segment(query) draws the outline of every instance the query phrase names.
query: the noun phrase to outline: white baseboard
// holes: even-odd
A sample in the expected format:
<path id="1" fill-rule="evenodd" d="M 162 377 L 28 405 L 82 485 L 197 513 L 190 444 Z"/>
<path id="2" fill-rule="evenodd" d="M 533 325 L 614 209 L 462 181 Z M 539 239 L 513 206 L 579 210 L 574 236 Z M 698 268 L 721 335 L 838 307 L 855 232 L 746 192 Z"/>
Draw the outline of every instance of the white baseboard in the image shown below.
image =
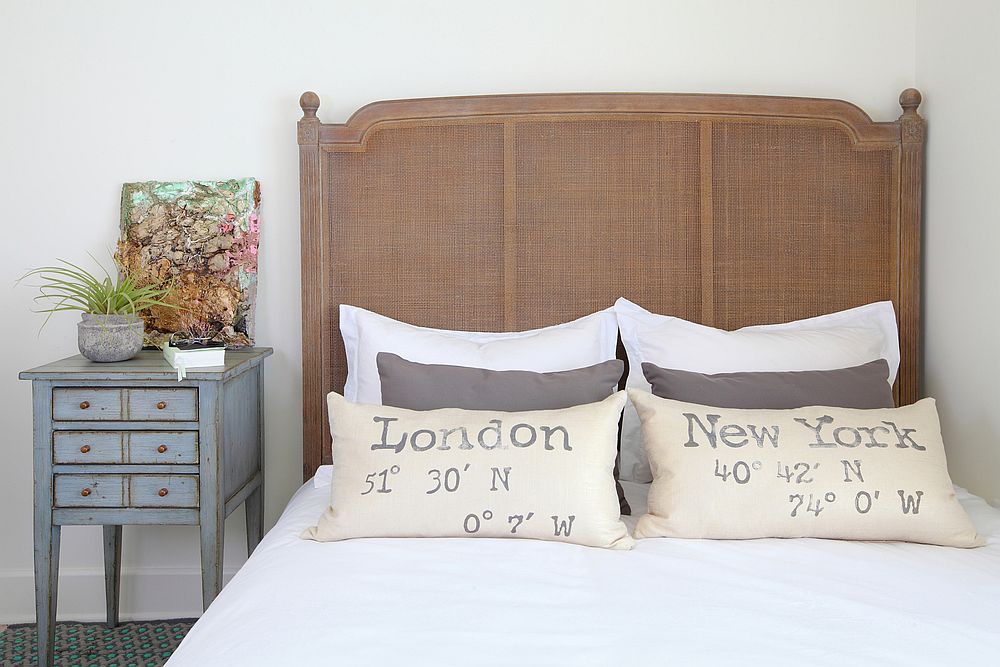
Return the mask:
<path id="1" fill-rule="evenodd" d="M 122 574 L 122 586 L 120 606 L 120 620 L 152 620 L 164 618 L 192 618 L 201 616 L 201 572 L 195 568 L 124 568 Z M 89 621 L 105 621 L 104 573 L 102 569 L 78 568 L 64 568 L 60 571 L 58 594 L 58 620 Z M 34 579 L 32 570 L 0 570 L 0 624 L 34 622 Z M 223 579 L 228 582 L 235 572 L 226 570 Z"/>

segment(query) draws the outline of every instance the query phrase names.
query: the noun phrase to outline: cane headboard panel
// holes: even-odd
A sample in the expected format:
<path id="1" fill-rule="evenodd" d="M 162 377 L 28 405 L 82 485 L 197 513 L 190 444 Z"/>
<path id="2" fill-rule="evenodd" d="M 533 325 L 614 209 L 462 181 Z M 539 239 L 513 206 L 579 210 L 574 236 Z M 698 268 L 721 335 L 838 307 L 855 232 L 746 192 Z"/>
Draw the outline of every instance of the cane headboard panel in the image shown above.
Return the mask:
<path id="1" fill-rule="evenodd" d="M 301 173 L 304 460 L 305 477 L 330 458 L 324 395 L 343 389 L 347 365 L 339 332 L 338 305 L 349 303 L 423 326 L 486 331 L 518 330 L 560 323 L 606 307 L 622 295 L 652 310 L 723 328 L 802 318 L 885 299 L 894 301 L 899 321 L 902 363 L 895 391 L 901 404 L 918 398 L 919 248 L 923 139 L 919 92 L 908 88 L 899 98 L 904 113 L 895 122 L 874 122 L 856 106 L 837 100 L 770 97 L 654 94 L 513 95 L 378 102 L 362 108 L 344 124 L 322 124 L 316 116 L 320 99 L 312 92 L 302 95 L 298 135 Z"/>

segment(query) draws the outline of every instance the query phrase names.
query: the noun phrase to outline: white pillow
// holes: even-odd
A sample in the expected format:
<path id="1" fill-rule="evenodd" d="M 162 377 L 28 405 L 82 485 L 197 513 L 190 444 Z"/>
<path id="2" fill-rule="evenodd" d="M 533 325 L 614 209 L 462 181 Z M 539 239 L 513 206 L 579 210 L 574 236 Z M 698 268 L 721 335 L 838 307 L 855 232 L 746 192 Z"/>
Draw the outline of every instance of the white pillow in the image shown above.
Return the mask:
<path id="1" fill-rule="evenodd" d="M 443 330 L 414 326 L 354 306 L 340 305 L 340 324 L 347 355 L 348 373 L 343 393 L 346 399 L 354 403 L 381 404 L 381 389 L 375 356 L 380 352 L 391 352 L 417 363 L 458 365 L 494 370 L 522 370 L 538 372 L 566 371 L 593 365 L 616 358 L 617 324 L 614 308 L 610 308 L 567 323 L 529 331 L 506 333 L 485 333 Z"/>
<path id="2" fill-rule="evenodd" d="M 331 485 L 333 472 L 333 466 L 328 464 L 319 466 L 316 471 L 313 480 L 313 484 L 314 488 L 321 488 Z"/>
<path id="3" fill-rule="evenodd" d="M 709 373 L 764 371 L 832 370 L 860 365 L 882 358 L 889 362 L 889 385 L 894 382 L 900 362 L 897 325 L 892 302 L 884 301 L 826 315 L 780 324 L 750 326 L 732 332 L 693 323 L 679 318 L 655 314 L 621 297 L 614 306 L 629 364 L 628 387 L 649 392 L 651 388 L 641 372 L 641 364 L 647 361 L 663 368 Z M 631 401 L 625 409 L 621 449 L 620 478 L 644 483 L 653 480 L 648 461 L 642 448 L 638 417 Z"/>

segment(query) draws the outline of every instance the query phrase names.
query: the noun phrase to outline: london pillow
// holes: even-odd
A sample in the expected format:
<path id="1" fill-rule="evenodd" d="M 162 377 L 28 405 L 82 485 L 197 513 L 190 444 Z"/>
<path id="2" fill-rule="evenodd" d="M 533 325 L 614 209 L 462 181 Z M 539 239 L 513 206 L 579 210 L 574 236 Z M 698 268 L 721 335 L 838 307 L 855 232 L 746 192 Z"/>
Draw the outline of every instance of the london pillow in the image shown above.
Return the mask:
<path id="1" fill-rule="evenodd" d="M 517 537 L 549 540 L 626 550 L 634 544 L 620 516 L 612 471 L 616 455 L 618 422 L 626 397 L 621 391 L 600 402 L 557 410 L 511 412 L 444 409 L 425 411 L 352 403 L 332 392 L 328 397 L 334 461 L 330 508 L 301 537 L 323 542 L 360 537 Z"/>
<path id="2" fill-rule="evenodd" d="M 902 408 L 862 410 L 814 406 L 787 410 L 750 410 L 711 407 L 663 399 L 641 391 L 628 390 L 638 412 L 654 477 L 648 497 L 648 513 L 639 519 L 634 536 L 739 539 L 774 537 L 807 537 L 861 540 L 907 541 L 957 547 L 975 547 L 983 543 L 954 493 L 948 470 L 934 399 L 926 399 Z"/>
<path id="3" fill-rule="evenodd" d="M 615 359 L 584 368 L 544 373 L 516 370 L 492 370 L 443 364 L 423 364 L 410 361 L 389 352 L 379 352 L 376 357 L 380 383 L 382 404 L 416 410 L 447 408 L 516 411 L 557 409 L 601 401 L 616 391 L 624 370 L 624 361 Z M 616 489 L 621 514 L 629 515 L 631 510 L 617 476 L 616 460 Z"/>
<path id="4" fill-rule="evenodd" d="M 673 369 L 665 369 L 648 362 L 642 364 L 643 373 L 655 396 L 674 400 L 721 407 L 765 409 L 784 409 L 815 405 L 820 405 L 864 409 L 894 407 L 894 402 L 891 387 L 887 382 L 889 367 L 887 360 L 880 359 L 857 366 L 835 370 L 739 372 L 709 374 Z"/>

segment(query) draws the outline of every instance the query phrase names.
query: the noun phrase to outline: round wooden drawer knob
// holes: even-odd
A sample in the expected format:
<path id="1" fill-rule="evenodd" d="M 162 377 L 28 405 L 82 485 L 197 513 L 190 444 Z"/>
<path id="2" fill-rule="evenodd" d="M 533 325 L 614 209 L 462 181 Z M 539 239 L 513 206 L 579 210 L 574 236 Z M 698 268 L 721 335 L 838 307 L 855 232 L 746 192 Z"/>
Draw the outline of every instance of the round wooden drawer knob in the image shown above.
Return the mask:
<path id="1" fill-rule="evenodd" d="M 91 489 L 89 488 L 83 488 L 81 492 L 81 496 L 86 497 L 90 495 L 91 495 Z"/>
<path id="2" fill-rule="evenodd" d="M 157 452 L 161 454 L 165 453 L 168 449 L 169 448 L 165 445 L 161 445 L 157 448 Z"/>
<path id="3" fill-rule="evenodd" d="M 165 401 L 161 401 L 156 404 L 157 409 L 162 410 L 166 408 L 167 404 Z"/>
<path id="4" fill-rule="evenodd" d="M 91 404 L 87 401 L 82 401 L 79 405 L 79 409 L 85 410 L 89 408 Z"/>
<path id="5" fill-rule="evenodd" d="M 91 450 L 91 446 L 89 445 L 84 445 L 80 447 L 80 452 L 84 454 L 88 454 Z"/>
<path id="6" fill-rule="evenodd" d="M 158 493 L 159 497 L 164 497 L 168 495 L 168 489 L 164 488 L 161 488 Z"/>

